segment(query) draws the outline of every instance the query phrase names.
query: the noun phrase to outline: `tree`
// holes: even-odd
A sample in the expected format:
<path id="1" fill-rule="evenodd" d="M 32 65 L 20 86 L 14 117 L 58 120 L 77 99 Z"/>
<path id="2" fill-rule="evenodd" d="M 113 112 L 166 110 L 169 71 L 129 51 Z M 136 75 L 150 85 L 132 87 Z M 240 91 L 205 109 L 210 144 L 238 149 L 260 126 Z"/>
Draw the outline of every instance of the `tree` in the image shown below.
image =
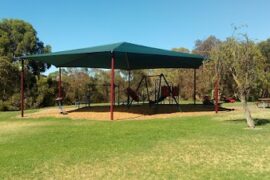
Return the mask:
<path id="1" fill-rule="evenodd" d="M 55 94 L 57 94 L 58 89 L 57 82 L 56 80 L 51 78 L 52 77 L 41 76 L 41 78 L 39 78 L 37 82 L 37 86 L 35 98 L 34 107 L 42 107 L 51 106 L 55 104 Z"/>
<path id="2" fill-rule="evenodd" d="M 221 75 L 228 73 L 232 75 L 234 81 L 237 86 L 237 92 L 239 95 L 243 108 L 247 124 L 251 128 L 255 128 L 255 123 L 251 115 L 247 102 L 250 96 L 250 91 L 258 86 L 258 82 L 263 79 L 264 73 L 265 60 L 256 44 L 252 41 L 245 35 L 243 40 L 238 40 L 234 37 L 228 38 L 225 42 L 221 43 L 218 47 L 213 50 L 210 57 L 221 66 L 218 66 L 220 72 L 222 72 Z"/>
<path id="3" fill-rule="evenodd" d="M 222 41 L 212 35 L 210 35 L 210 36 L 203 40 L 196 40 L 195 44 L 195 48 L 193 49 L 192 53 L 199 54 L 203 56 L 209 60 L 204 61 L 203 65 L 197 70 L 197 94 L 201 96 L 210 95 L 211 95 L 212 92 L 214 87 L 214 81 L 217 79 L 212 75 L 215 74 L 215 62 L 210 60 L 209 57 L 211 52 L 213 48 L 217 47 L 221 42 Z"/>
<path id="4" fill-rule="evenodd" d="M 270 38 L 265 41 L 260 42 L 258 45 L 260 49 L 263 56 L 265 57 L 267 65 L 265 68 L 265 71 L 266 75 L 265 79 L 262 83 L 262 88 L 263 90 L 261 94 L 262 97 L 266 97 L 268 96 L 269 98 L 270 92 Z"/>
<path id="5" fill-rule="evenodd" d="M 173 48 L 172 51 L 180 52 L 185 53 L 190 53 L 190 50 L 186 48 L 182 47 L 178 48 Z"/>
<path id="6" fill-rule="evenodd" d="M 180 94 L 183 99 L 188 99 L 192 97 L 193 95 L 193 90 L 192 92 L 193 86 L 193 70 L 187 69 L 167 69 L 164 71 L 168 72 L 166 74 L 168 75 L 167 79 L 175 84 L 180 86 L 181 90 L 180 89 Z M 173 48 L 172 50 L 177 52 L 186 53 L 190 53 L 190 50 L 186 48 L 182 47 L 178 48 Z"/>
<path id="7" fill-rule="evenodd" d="M 203 56 L 209 57 L 210 55 L 211 50 L 215 47 L 221 43 L 221 41 L 214 36 L 212 35 L 209 36 L 209 37 L 204 40 L 196 40 L 195 45 L 195 47 L 193 51 L 192 52 L 196 54 L 199 54 Z"/>
<path id="8" fill-rule="evenodd" d="M 18 76 L 19 74 L 19 69 L 9 61 L 7 57 L 1 57 L 0 55 L 0 84 L 1 82 L 0 89 L 0 100 L 4 101 L 8 99 L 14 92 L 17 86 L 18 88 L 18 83 L 16 83 L 19 78 Z"/>
<path id="9" fill-rule="evenodd" d="M 270 65 L 270 38 L 266 40 L 259 43 L 258 45 L 261 51 L 262 55 L 264 55 L 266 59 L 267 63 L 269 63 Z"/>
<path id="10" fill-rule="evenodd" d="M 5 56 L 9 58 L 10 62 L 15 61 L 14 57 L 19 57 L 24 55 L 33 54 L 37 54 L 46 53 L 51 51 L 51 47 L 48 45 L 45 46 L 43 42 L 38 39 L 36 30 L 32 26 L 32 25 L 24 21 L 15 19 L 4 19 L 0 21 L 0 56 Z M 48 64 L 41 63 L 39 62 L 31 61 L 27 63 L 28 69 L 36 75 L 40 75 L 40 72 L 43 72 L 51 66 Z"/>
<path id="11" fill-rule="evenodd" d="M 62 81 L 67 83 L 67 86 L 64 86 L 64 89 L 66 93 L 66 97 L 64 97 L 70 100 L 70 101 L 74 103 L 74 102 L 79 100 L 82 101 L 84 100 L 87 93 L 87 84 L 91 83 L 91 79 L 88 74 L 84 72 L 79 69 L 76 70 L 70 71 L 67 75 L 63 75 L 62 78 L 64 80 Z"/>
<path id="12" fill-rule="evenodd" d="M 24 21 L 15 19 L 2 19 L 0 22 L 0 67 L 1 65 L 0 72 L 1 79 L 0 83 L 1 93 L 0 91 L 2 101 L 8 101 L 12 99 L 17 99 L 18 95 L 19 87 L 19 68 L 20 64 L 15 57 L 19 57 L 24 55 L 33 54 L 39 54 L 49 52 L 51 51 L 51 47 L 49 45 L 45 45 L 37 36 L 37 32 L 32 26 L 32 25 Z M 26 67 L 25 72 L 26 76 L 25 82 L 26 92 L 25 92 L 27 99 L 26 103 L 26 107 L 34 105 L 35 101 L 37 86 L 37 79 L 41 72 L 45 72 L 51 65 L 38 62 L 30 61 L 26 61 L 25 64 Z M 14 102 L 9 105 L 13 106 Z M 12 109 L 15 107 L 10 107 L 8 108 Z"/>

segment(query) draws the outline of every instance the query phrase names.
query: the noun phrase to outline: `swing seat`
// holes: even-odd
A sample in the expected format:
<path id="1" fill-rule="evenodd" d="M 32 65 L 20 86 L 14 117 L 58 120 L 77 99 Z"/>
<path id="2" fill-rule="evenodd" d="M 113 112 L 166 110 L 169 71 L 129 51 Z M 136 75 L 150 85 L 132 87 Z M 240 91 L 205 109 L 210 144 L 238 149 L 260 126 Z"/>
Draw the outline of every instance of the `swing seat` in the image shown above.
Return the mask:
<path id="1" fill-rule="evenodd" d="M 126 91 L 128 96 L 129 95 L 134 101 L 139 102 L 139 97 L 137 93 L 133 90 L 131 88 L 127 88 Z"/>
<path id="2" fill-rule="evenodd" d="M 161 97 L 165 98 L 169 96 L 170 94 L 170 89 L 169 88 L 171 87 L 167 86 L 162 86 L 161 89 Z"/>

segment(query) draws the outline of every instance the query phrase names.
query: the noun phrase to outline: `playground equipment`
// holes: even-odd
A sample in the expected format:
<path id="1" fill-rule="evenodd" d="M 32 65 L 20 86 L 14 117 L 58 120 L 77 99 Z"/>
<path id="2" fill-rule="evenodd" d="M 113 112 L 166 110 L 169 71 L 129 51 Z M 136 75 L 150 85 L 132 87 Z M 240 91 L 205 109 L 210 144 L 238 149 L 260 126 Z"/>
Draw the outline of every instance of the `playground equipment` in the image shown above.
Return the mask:
<path id="1" fill-rule="evenodd" d="M 61 114 L 65 115 L 68 113 L 64 110 L 63 105 L 63 98 L 61 97 L 57 97 L 56 100 L 60 113 Z"/>
<path id="2" fill-rule="evenodd" d="M 64 67 L 66 68 L 73 67 L 101 68 L 110 69 L 111 74 L 110 79 L 111 88 L 110 95 L 110 119 L 113 120 L 114 118 L 114 105 L 115 93 L 114 89 L 115 75 L 115 69 L 127 70 L 129 71 L 137 69 L 146 69 L 169 68 L 179 68 L 194 69 L 194 98 L 196 91 L 196 71 L 202 64 L 205 59 L 204 57 L 199 55 L 165 50 L 125 42 L 117 43 L 86 48 L 47 54 L 37 55 L 26 55 L 19 57 L 14 58 L 21 60 L 22 65 L 21 72 L 21 117 L 25 116 L 24 115 L 24 68 L 25 70 L 24 63 L 25 60 L 36 61 L 51 64 L 59 68 Z M 195 97 L 194 102 L 195 104 Z"/>
<path id="3" fill-rule="evenodd" d="M 179 104 L 179 86 L 174 86 L 169 84 L 164 75 L 165 74 L 159 74 L 161 75 L 142 76 L 142 77 L 136 89 L 137 90 L 134 90 L 129 87 L 126 90 L 126 95 L 127 93 L 128 97 L 131 97 L 131 101 L 128 100 L 127 105 L 130 106 L 133 102 L 134 101 L 139 102 L 141 94 L 139 93 L 143 84 L 145 85 L 146 92 L 148 103 L 149 101 L 149 105 L 153 105 L 158 104 L 163 101 L 167 98 L 172 98 L 176 105 L 178 106 Z M 154 82 L 154 100 L 151 100 L 151 95 L 149 90 L 148 79 L 151 78 L 155 78 L 153 77 L 158 77 Z"/>
<path id="4" fill-rule="evenodd" d="M 68 113 L 64 110 L 63 105 L 63 99 L 62 84 L 62 79 L 61 72 L 61 68 L 59 68 L 58 84 L 58 97 L 56 99 L 57 104 L 61 115 L 62 114 L 64 115 Z"/>
<path id="5" fill-rule="evenodd" d="M 236 101 L 236 99 L 232 97 L 227 97 L 223 96 L 222 98 L 225 103 L 235 103 Z"/>

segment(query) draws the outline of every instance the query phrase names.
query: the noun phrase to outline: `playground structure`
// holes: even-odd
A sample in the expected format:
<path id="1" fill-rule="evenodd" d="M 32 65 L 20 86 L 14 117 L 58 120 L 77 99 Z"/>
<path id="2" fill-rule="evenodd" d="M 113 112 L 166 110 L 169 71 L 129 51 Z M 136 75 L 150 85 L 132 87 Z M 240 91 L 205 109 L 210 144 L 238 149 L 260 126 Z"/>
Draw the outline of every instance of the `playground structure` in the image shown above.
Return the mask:
<path id="1" fill-rule="evenodd" d="M 133 102 L 134 101 L 138 102 L 140 101 L 140 97 L 139 93 L 141 89 L 143 84 L 145 85 L 147 101 L 148 101 L 150 106 L 153 105 L 158 104 L 163 101 L 167 98 L 172 98 L 177 106 L 179 106 L 179 86 L 176 86 L 170 85 L 166 78 L 164 74 L 159 74 L 161 75 L 152 75 L 148 76 L 144 75 L 141 79 L 136 89 L 137 90 L 134 90 L 129 87 L 126 89 L 126 93 L 128 97 L 127 105 L 130 106 Z M 148 80 L 150 78 L 155 78 L 157 77 L 158 78 L 154 80 L 154 92 L 150 93 L 149 89 Z M 151 94 L 154 94 L 154 98 L 152 101 L 151 97 Z M 141 100 L 144 102 L 144 99 Z M 131 97 L 131 101 L 130 99 L 129 97 Z M 171 102 L 170 100 L 169 103 Z"/>
<path id="2" fill-rule="evenodd" d="M 140 103 L 144 104 L 146 99 L 150 106 L 158 104 L 167 99 L 168 104 L 176 104 L 178 108 L 180 99 L 179 92 L 179 85 L 175 86 L 167 81 L 164 74 L 158 75 L 143 75 L 137 86 L 136 90 L 134 90 L 129 87 L 128 88 L 122 87 L 122 89 L 127 97 L 127 102 L 122 101 L 120 104 L 120 93 L 124 93 L 120 91 L 120 87 L 118 84 L 114 84 L 116 94 L 114 102 L 116 106 L 117 103 L 118 107 L 121 104 L 130 107 L 134 101 L 138 104 Z M 97 83 L 91 83 L 84 85 L 86 86 L 86 90 L 84 95 L 77 98 L 74 103 L 77 108 L 90 107 L 92 103 L 93 94 L 95 94 L 98 88 L 108 89 L 111 85 L 109 83 L 105 83 L 101 84 Z M 62 103 L 63 98 L 57 98 L 56 100 L 61 114 L 63 111 Z M 153 83 L 154 87 L 150 88 L 149 83 Z M 150 82 L 150 79 L 154 81 Z M 145 88 L 142 88 L 144 84 Z"/>
<path id="3" fill-rule="evenodd" d="M 128 71 L 139 69 L 175 68 L 185 68 L 194 69 L 194 86 L 193 91 L 194 103 L 196 103 L 196 71 L 202 64 L 204 57 L 195 54 L 183 53 L 159 49 L 125 42 L 118 43 L 88 48 L 53 53 L 36 55 L 30 55 L 19 57 L 22 63 L 21 78 L 21 116 L 24 117 L 24 60 L 31 60 L 51 64 L 59 68 L 58 96 L 60 100 L 62 97 L 61 91 L 62 87 L 61 82 L 61 67 L 79 67 L 96 68 L 111 69 L 110 90 L 110 119 L 114 120 L 115 90 L 115 69 L 127 70 Z M 173 93 L 173 89 L 169 87 L 167 81 L 167 88 L 163 88 L 163 92 L 169 95 Z M 161 97 L 158 97 L 152 102 L 159 103 Z M 178 104 L 175 96 L 172 96 L 176 104 Z"/>

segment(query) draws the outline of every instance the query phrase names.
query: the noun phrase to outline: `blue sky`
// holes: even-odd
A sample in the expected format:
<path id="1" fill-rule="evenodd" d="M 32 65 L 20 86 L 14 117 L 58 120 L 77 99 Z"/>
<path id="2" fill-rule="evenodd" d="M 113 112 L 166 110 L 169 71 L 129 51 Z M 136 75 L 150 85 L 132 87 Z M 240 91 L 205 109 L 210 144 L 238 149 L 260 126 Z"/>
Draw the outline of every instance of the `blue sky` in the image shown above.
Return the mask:
<path id="1" fill-rule="evenodd" d="M 58 51 L 124 41 L 156 47 L 160 48 L 169 49 L 176 47 L 185 47 L 191 49 L 194 47 L 194 42 L 198 39 L 205 39 L 210 35 L 214 35 L 220 39 L 224 39 L 232 34 L 232 24 L 239 25 L 249 25 L 243 30 L 254 40 L 258 41 L 266 39 L 270 37 L 270 22 L 269 24 L 270 13 L 269 9 L 270 5 L 270 0 L 226 0 L 222 1 L 214 0 L 138 0 L 131 1 L 125 0 L 50 0 L 43 1 L 39 0 L 0 0 L 0 18 L 17 18 L 22 19 L 32 24 L 38 33 L 38 37 L 45 43 L 51 45 L 53 51 Z"/>

